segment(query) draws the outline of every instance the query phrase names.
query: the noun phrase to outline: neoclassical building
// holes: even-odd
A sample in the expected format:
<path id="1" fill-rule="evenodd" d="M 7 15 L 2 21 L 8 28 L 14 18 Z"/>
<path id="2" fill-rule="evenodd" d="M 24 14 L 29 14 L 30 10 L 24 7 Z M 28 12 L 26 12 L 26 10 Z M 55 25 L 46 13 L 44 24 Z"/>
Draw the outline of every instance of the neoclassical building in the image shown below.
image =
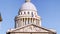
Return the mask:
<path id="1" fill-rule="evenodd" d="M 13 29 L 9 29 L 6 34 L 56 34 L 56 31 L 52 29 L 48 29 L 41 26 L 41 17 L 38 15 L 37 10 L 34 4 L 30 2 L 32 0 L 25 0 L 25 2 L 21 7 L 19 10 L 18 14 L 15 18 L 15 28 Z"/>

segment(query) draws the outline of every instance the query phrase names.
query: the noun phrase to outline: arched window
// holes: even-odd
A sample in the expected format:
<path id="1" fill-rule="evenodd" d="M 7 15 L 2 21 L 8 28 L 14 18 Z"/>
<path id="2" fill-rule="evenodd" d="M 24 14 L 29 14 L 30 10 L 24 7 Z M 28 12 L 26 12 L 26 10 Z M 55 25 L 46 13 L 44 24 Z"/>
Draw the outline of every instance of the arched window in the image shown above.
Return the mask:
<path id="1" fill-rule="evenodd" d="M 28 13 L 29 15 L 29 12 Z"/>
<path id="2" fill-rule="evenodd" d="M 31 15 L 32 13 L 32 18 L 34 16 L 32 11 Z"/>
<path id="3" fill-rule="evenodd" d="M 19 13 L 22 15 L 22 12 Z"/>
<path id="4" fill-rule="evenodd" d="M 26 12 L 23 13 L 26 14 Z"/>

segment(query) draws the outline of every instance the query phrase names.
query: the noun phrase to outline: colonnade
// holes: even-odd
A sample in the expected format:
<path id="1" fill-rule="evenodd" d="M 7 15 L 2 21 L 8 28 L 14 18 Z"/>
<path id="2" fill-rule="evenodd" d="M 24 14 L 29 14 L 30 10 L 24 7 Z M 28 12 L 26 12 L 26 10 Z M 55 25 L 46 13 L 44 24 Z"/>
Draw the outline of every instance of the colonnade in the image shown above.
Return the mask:
<path id="1" fill-rule="evenodd" d="M 27 25 L 30 24 L 40 25 L 40 20 L 32 18 L 23 18 L 19 20 L 18 21 L 18 25 L 21 26 Z"/>
<path id="2" fill-rule="evenodd" d="M 19 27 L 24 26 L 29 24 L 33 24 L 41 26 L 40 25 L 40 20 L 33 18 L 22 18 L 16 21 L 16 27 Z"/>

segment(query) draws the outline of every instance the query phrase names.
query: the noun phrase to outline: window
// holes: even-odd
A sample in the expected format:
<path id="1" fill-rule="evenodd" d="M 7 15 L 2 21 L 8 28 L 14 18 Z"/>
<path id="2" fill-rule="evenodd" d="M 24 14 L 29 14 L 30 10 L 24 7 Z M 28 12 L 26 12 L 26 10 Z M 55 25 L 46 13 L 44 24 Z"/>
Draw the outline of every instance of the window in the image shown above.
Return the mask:
<path id="1" fill-rule="evenodd" d="M 22 15 L 22 11 L 20 14 Z"/>
<path id="2" fill-rule="evenodd" d="M 28 13 L 29 15 L 29 12 Z"/>
<path id="3" fill-rule="evenodd" d="M 23 13 L 26 14 L 26 12 Z"/>
<path id="4" fill-rule="evenodd" d="M 32 18 L 34 16 L 32 11 L 31 15 L 32 13 Z"/>

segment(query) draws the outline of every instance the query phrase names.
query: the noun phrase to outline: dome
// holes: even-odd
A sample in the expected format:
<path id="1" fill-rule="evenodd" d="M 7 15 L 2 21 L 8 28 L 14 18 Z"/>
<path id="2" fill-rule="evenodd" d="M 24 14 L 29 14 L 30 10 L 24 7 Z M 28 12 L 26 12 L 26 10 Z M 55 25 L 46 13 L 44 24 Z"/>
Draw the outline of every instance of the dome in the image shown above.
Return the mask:
<path id="1" fill-rule="evenodd" d="M 21 10 L 32 10 L 37 11 L 36 7 L 34 6 L 35 5 L 30 2 L 25 2 L 20 9 Z"/>

